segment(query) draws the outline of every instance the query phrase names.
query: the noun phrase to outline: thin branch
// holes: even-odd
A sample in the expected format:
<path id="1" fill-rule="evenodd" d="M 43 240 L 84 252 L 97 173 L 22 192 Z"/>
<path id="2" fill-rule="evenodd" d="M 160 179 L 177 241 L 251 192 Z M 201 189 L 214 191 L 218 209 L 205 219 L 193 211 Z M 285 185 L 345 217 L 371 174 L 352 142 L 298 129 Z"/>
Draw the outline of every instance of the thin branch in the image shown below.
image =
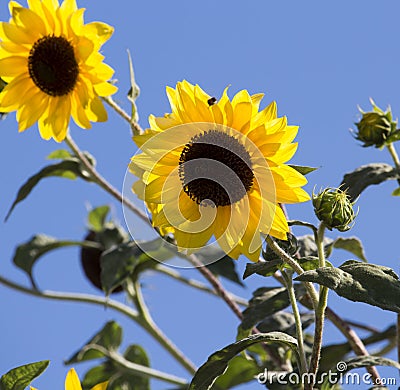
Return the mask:
<path id="1" fill-rule="evenodd" d="M 158 264 L 154 269 L 154 270 L 164 274 L 173 278 L 189 286 L 193 287 L 197 289 L 211 294 L 215 296 L 219 296 L 215 290 L 211 288 L 199 281 L 194 279 L 188 279 L 183 276 L 178 272 L 168 267 Z M 244 306 L 248 306 L 248 301 L 244 298 L 238 296 L 228 291 L 227 292 L 233 301 L 234 301 L 239 305 Z"/>
<path id="2" fill-rule="evenodd" d="M 119 114 L 122 118 L 128 122 L 134 135 L 138 135 L 143 133 L 143 130 L 139 124 L 133 120 L 132 119 L 130 115 L 123 109 L 110 97 L 103 97 L 102 99 L 111 107 L 115 110 L 117 114 Z"/>
<path id="3" fill-rule="evenodd" d="M 227 304 L 240 320 L 244 319 L 243 318 L 242 312 L 240 308 L 237 303 L 236 303 L 225 289 L 221 283 L 209 269 L 193 254 L 186 257 L 210 283 L 213 287 L 217 295 L 221 297 Z"/>
<path id="4" fill-rule="evenodd" d="M 140 218 L 147 223 L 149 223 L 149 219 L 145 213 L 137 207 L 125 197 L 114 187 L 97 172 L 97 171 L 82 152 L 69 134 L 67 134 L 65 141 L 74 153 L 80 160 L 92 177 L 97 184 L 120 202 L 126 206 Z"/>

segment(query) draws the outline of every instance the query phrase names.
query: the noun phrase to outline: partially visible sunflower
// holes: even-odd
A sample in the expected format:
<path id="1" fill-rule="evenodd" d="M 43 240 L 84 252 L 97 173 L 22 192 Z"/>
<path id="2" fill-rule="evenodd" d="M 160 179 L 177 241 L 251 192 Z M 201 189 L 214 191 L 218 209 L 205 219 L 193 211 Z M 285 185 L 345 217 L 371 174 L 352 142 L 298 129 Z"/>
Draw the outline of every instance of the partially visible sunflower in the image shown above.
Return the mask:
<path id="1" fill-rule="evenodd" d="M 66 377 L 65 384 L 65 390 L 82 390 L 82 388 L 81 383 L 77 374 L 74 368 L 71 368 L 68 372 Z M 94 386 L 91 390 L 106 390 L 108 383 L 107 381 L 98 384 Z M 31 387 L 29 388 L 32 390 L 36 390 L 35 388 Z"/>
<path id="2" fill-rule="evenodd" d="M 293 156 L 297 148 L 297 143 L 292 143 L 298 131 L 297 126 L 288 126 L 286 117 L 278 118 L 275 101 L 260 112 L 259 107 L 263 94 L 250 95 L 245 89 L 237 93 L 232 100 L 227 97 L 227 88 L 219 100 L 206 94 L 199 86 L 184 81 L 178 82 L 175 89 L 167 87 L 167 93 L 173 113 L 160 117 L 149 116 L 150 128 L 134 139 L 143 153 L 133 156 L 130 166 L 130 171 L 141 179 L 133 185 L 133 190 L 145 201 L 152 216 L 152 223 L 163 233 L 173 233 L 179 249 L 191 253 L 206 245 L 213 234 L 224 252 L 236 259 L 241 253 L 254 261 L 258 261 L 262 244 L 262 235 L 269 234 L 277 238 L 286 240 L 289 229 L 286 218 L 278 203 L 295 203 L 309 200 L 309 196 L 301 187 L 307 183 L 305 177 L 285 163 Z"/>
<path id="3" fill-rule="evenodd" d="M 25 8 L 15 1 L 9 1 L 10 22 L 0 22 L 0 77 L 8 84 L 0 94 L 0 112 L 8 112 L 17 111 L 17 120 L 19 124 L 19 131 L 24 131 L 38 121 L 40 135 L 46 140 L 53 138 L 60 143 L 65 138 L 71 115 L 77 125 L 86 129 L 91 127 L 91 122 L 107 121 L 107 114 L 100 97 L 112 95 L 118 89 L 107 81 L 113 76 L 113 69 L 103 62 L 104 56 L 99 53 L 100 48 L 110 37 L 114 30 L 111 26 L 98 22 L 85 24 L 83 19 L 84 9 L 78 9 L 75 0 L 66 0 L 60 5 L 58 0 L 28 0 L 29 8 Z"/>

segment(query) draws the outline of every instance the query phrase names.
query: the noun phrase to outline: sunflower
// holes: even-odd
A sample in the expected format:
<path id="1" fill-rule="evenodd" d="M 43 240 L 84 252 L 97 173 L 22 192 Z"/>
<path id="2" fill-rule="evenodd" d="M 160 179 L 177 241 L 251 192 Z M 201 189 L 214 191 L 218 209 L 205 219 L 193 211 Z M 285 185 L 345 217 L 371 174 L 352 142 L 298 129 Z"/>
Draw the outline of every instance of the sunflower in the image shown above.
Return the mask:
<path id="1" fill-rule="evenodd" d="M 286 218 L 279 204 L 309 201 L 309 196 L 301 187 L 307 183 L 305 177 L 285 163 L 293 156 L 298 144 L 293 142 L 299 127 L 288 125 L 286 117 L 277 118 L 277 108 L 274 101 L 260 112 L 259 107 L 263 94 L 250 95 L 246 90 L 239 91 L 230 101 L 226 89 L 219 100 L 206 94 L 199 86 L 183 81 L 178 83 L 175 89 L 167 87 L 167 92 L 172 112 L 161 117 L 149 116 L 150 128 L 134 139 L 141 152 L 133 157 L 129 170 L 140 178 L 133 186 L 133 190 L 146 204 L 152 216 L 152 224 L 163 233 L 173 233 L 179 250 L 191 253 L 205 246 L 213 236 L 227 255 L 236 258 L 243 254 L 253 261 L 258 261 L 262 244 L 262 236 L 268 234 L 285 241 L 289 230 Z"/>
<path id="2" fill-rule="evenodd" d="M 0 77 L 8 84 L 0 94 L 0 112 L 8 112 L 17 111 L 17 118 L 20 133 L 37 122 L 41 136 L 46 140 L 53 138 L 59 143 L 65 138 L 71 115 L 77 125 L 86 129 L 91 127 L 91 122 L 107 121 L 107 114 L 100 97 L 112 95 L 118 89 L 107 81 L 113 76 L 113 69 L 103 62 L 104 56 L 99 53 L 100 48 L 109 38 L 114 30 L 111 26 L 98 22 L 85 24 L 83 19 L 84 9 L 78 9 L 75 0 L 66 0 L 60 5 L 58 0 L 28 0 L 29 9 L 14 1 L 9 1 L 9 8 L 11 16 L 9 23 L 0 22 Z"/>

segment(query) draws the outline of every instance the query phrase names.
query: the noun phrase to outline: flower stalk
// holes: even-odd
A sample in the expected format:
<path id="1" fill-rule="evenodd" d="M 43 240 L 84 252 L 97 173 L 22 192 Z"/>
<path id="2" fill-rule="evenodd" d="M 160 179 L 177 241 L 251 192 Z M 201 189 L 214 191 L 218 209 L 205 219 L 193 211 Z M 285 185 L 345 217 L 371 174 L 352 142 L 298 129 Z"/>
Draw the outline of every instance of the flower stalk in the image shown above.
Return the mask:
<path id="1" fill-rule="evenodd" d="M 316 375 L 318 371 L 320 357 L 322 345 L 323 332 L 324 328 L 325 316 L 325 311 L 327 306 L 328 294 L 328 288 L 324 286 L 320 286 L 319 299 L 319 303 L 316 311 L 315 312 L 315 326 L 313 348 L 310 362 L 310 366 L 309 373 Z M 318 251 L 319 265 L 321 267 L 326 267 L 326 262 L 323 242 L 324 238 L 325 225 L 322 221 L 319 226 L 318 231 L 316 237 L 316 242 Z M 314 389 L 313 388 L 313 384 L 308 384 L 310 390 Z"/>
<path id="2" fill-rule="evenodd" d="M 293 282 L 291 276 L 284 269 L 282 272 L 282 276 L 285 282 L 287 288 L 292 309 L 295 321 L 296 329 L 296 336 L 298 344 L 298 348 L 300 357 L 300 373 L 302 374 L 307 372 L 308 368 L 305 350 L 304 347 L 304 340 L 303 335 L 302 324 L 300 315 L 293 286 Z"/>

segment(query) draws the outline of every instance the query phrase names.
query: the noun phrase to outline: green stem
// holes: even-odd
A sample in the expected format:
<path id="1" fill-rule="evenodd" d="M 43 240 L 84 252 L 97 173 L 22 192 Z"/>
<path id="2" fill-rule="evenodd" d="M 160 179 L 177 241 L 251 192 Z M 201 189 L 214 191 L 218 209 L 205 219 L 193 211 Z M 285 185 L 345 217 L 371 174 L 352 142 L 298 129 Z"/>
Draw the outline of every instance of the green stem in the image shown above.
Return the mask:
<path id="1" fill-rule="evenodd" d="M 302 267 L 289 255 L 281 248 L 279 246 L 269 235 L 266 238 L 268 245 L 281 259 L 283 261 L 290 265 L 293 270 L 300 276 L 304 271 Z M 314 310 L 317 310 L 319 300 L 317 291 L 314 286 L 311 282 L 303 282 L 308 292 L 313 303 Z"/>
<path id="2" fill-rule="evenodd" d="M 307 364 L 306 355 L 304 347 L 304 343 L 302 325 L 301 319 L 299 311 L 297 304 L 295 293 L 293 286 L 292 278 L 289 276 L 285 270 L 282 271 L 282 277 L 284 278 L 288 292 L 291 305 L 295 321 L 296 329 L 296 337 L 298 342 L 298 346 L 300 358 L 300 374 L 306 373 L 308 369 Z"/>
<path id="3" fill-rule="evenodd" d="M 88 160 L 82 152 L 69 134 L 66 135 L 65 141 L 70 148 L 79 159 L 85 167 L 91 176 L 94 182 L 128 208 L 144 221 L 149 224 L 149 219 L 145 213 L 137 207 L 125 197 L 123 197 L 121 193 L 102 177 Z"/>
<path id="4" fill-rule="evenodd" d="M 387 148 L 397 169 L 400 170 L 400 159 L 394 146 L 393 143 L 388 143 L 390 144 L 386 145 Z M 400 179 L 397 179 L 397 181 L 400 185 Z"/>
<path id="5" fill-rule="evenodd" d="M 98 351 L 118 365 L 121 370 L 127 373 L 131 374 L 133 373 L 137 375 L 145 378 L 150 377 L 164 381 L 170 383 L 178 385 L 189 385 L 185 379 L 142 365 L 129 361 L 116 351 L 110 350 L 98 345 L 88 345 L 87 347 Z"/>
<path id="6" fill-rule="evenodd" d="M 213 289 L 195 279 L 190 279 L 186 278 L 176 271 L 161 264 L 158 264 L 154 270 L 164 274 L 173 278 L 189 286 L 216 296 L 218 296 L 217 292 Z M 248 306 L 248 302 L 247 300 L 232 293 L 227 291 L 233 301 L 242 306 Z"/>
<path id="7" fill-rule="evenodd" d="M 288 220 L 288 225 L 291 226 L 301 226 L 310 228 L 315 234 L 317 232 L 317 228 L 313 224 L 306 222 L 298 220 Z"/>
<path id="8" fill-rule="evenodd" d="M 112 108 L 116 111 L 115 112 L 128 122 L 134 135 L 139 135 L 143 133 L 143 130 L 137 122 L 110 97 L 103 97 L 102 99 Z"/>
<path id="9" fill-rule="evenodd" d="M 143 315 L 123 304 L 117 301 L 112 300 L 108 298 L 104 298 L 93 295 L 63 292 L 41 291 L 30 289 L 9 280 L 1 276 L 0 277 L 0 283 L 18 291 L 26 293 L 26 294 L 48 299 L 64 301 L 90 303 L 105 307 L 109 307 L 127 316 L 149 332 L 168 352 L 192 374 L 196 371 L 195 367 L 165 335 L 155 326 L 151 329 L 147 320 L 143 320 Z"/>
<path id="10" fill-rule="evenodd" d="M 398 314 L 397 317 L 397 346 L 398 360 L 400 364 L 400 314 Z"/>
<path id="11" fill-rule="evenodd" d="M 132 298 L 139 312 L 141 325 L 160 343 L 178 362 L 180 362 L 183 367 L 185 367 L 190 374 L 194 375 L 197 369 L 193 363 L 165 336 L 161 330 L 156 324 L 153 319 L 144 300 L 139 282 L 137 280 L 133 285 L 133 291 Z"/>
<path id="12" fill-rule="evenodd" d="M 394 146 L 392 142 L 387 145 L 387 148 L 392 158 L 396 168 L 400 170 L 400 159 Z M 398 314 L 397 317 L 397 346 L 398 360 L 400 364 L 400 314 Z M 398 183 L 400 184 L 400 179 L 397 179 Z"/>
<path id="13" fill-rule="evenodd" d="M 325 311 L 327 306 L 328 292 L 328 288 L 324 286 L 320 286 L 319 302 L 318 307 L 315 313 L 315 326 L 313 348 L 311 357 L 309 373 L 316 375 L 318 371 L 320 357 L 321 351 L 325 317 Z M 318 251 L 319 263 L 319 267 L 325 267 L 326 265 L 324 246 L 323 242 L 324 238 L 325 225 L 321 221 L 316 237 L 316 242 Z M 313 389 L 313 384 L 309 383 L 307 388 L 311 390 Z"/>
<path id="14" fill-rule="evenodd" d="M 123 304 L 117 301 L 106 298 L 99 297 L 94 295 L 75 293 L 33 290 L 11 281 L 1 276 L 0 277 L 0 283 L 10 288 L 33 296 L 53 300 L 76 302 L 89 303 L 105 307 L 109 307 L 123 314 L 136 322 L 140 321 L 138 312 Z"/>

